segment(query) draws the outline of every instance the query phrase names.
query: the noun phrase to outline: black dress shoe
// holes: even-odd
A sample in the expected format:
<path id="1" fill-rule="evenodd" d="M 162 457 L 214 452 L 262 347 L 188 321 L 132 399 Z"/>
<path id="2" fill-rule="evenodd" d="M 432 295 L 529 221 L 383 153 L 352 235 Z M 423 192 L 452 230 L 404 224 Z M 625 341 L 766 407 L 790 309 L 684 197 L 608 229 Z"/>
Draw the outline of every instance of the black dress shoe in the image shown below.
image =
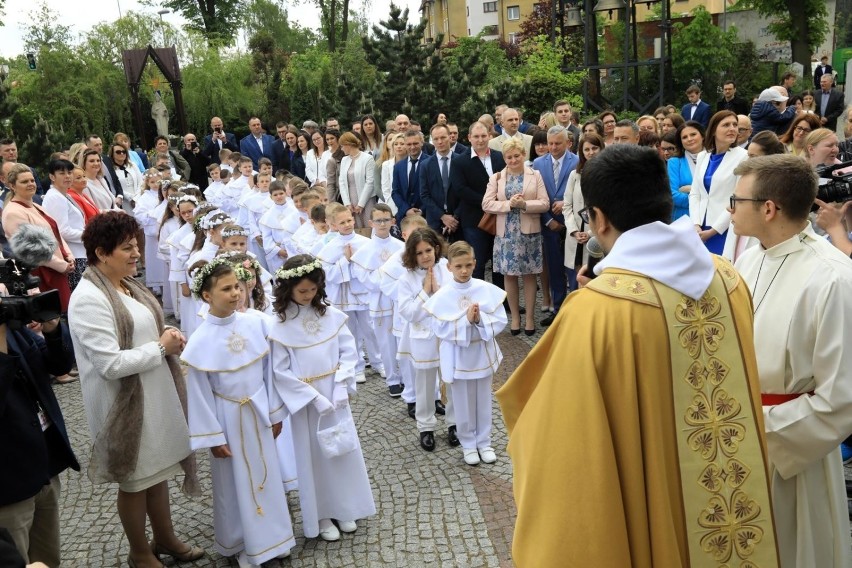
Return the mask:
<path id="1" fill-rule="evenodd" d="M 520 328 L 516 329 L 511 329 L 510 327 L 510 331 L 511 335 L 516 336 L 520 334 Z"/>
<path id="2" fill-rule="evenodd" d="M 532 329 L 524 329 L 524 333 L 528 336 L 532 336 L 536 333 L 536 329 L 534 328 Z"/>
<path id="3" fill-rule="evenodd" d="M 460 442 L 458 438 L 456 433 L 457 429 L 455 425 L 448 427 L 448 442 L 451 447 L 456 447 L 460 445 Z"/>
<path id="4" fill-rule="evenodd" d="M 407 403 L 408 410 L 407 411 L 410 418 L 415 419 L 416 419 L 416 404 L 414 403 Z"/>
<path id="5" fill-rule="evenodd" d="M 555 313 L 551 313 L 550 315 L 540 321 L 540 324 L 545 327 L 546 327 L 552 324 L 557 314 Z"/>
<path id="6" fill-rule="evenodd" d="M 423 449 L 430 452 L 434 450 L 435 446 L 434 436 L 433 432 L 430 431 L 420 432 L 420 444 Z"/>
<path id="7" fill-rule="evenodd" d="M 435 403 L 435 413 L 439 415 L 445 415 L 446 412 L 445 407 L 441 400 L 436 400 Z"/>
<path id="8" fill-rule="evenodd" d="M 404 388 L 402 384 L 398 384 L 396 385 L 392 385 L 387 388 L 391 397 L 397 397 L 401 396 L 402 392 L 403 392 Z"/>

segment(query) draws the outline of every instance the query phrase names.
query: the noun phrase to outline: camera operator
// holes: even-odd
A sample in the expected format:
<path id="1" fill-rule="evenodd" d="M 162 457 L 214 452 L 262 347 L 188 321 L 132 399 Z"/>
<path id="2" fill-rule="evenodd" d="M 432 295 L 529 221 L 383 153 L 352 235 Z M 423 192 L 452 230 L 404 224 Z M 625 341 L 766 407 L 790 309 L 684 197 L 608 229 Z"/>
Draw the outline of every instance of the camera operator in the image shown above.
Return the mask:
<path id="1" fill-rule="evenodd" d="M 208 185 L 208 176 L 207 167 L 210 163 L 209 158 L 202 153 L 201 149 L 196 137 L 193 133 L 187 133 L 182 140 L 184 145 L 179 154 L 186 160 L 190 167 L 190 173 L 189 182 L 198 186 L 202 191 L 206 189 Z"/>
<path id="2" fill-rule="evenodd" d="M 8 530 L 17 549 L 26 562 L 42 562 L 49 566 L 58 566 L 60 561 L 59 505 L 60 483 L 59 474 L 69 468 L 79 471 L 80 467 L 70 445 L 62 413 L 51 387 L 51 374 L 59 376 L 67 374 L 71 367 L 70 343 L 64 342 L 59 318 L 40 324 L 33 323 L 18 330 L 11 330 L 5 320 L 0 321 L 0 447 L 4 448 L 5 465 L 0 469 L 0 526 Z"/>

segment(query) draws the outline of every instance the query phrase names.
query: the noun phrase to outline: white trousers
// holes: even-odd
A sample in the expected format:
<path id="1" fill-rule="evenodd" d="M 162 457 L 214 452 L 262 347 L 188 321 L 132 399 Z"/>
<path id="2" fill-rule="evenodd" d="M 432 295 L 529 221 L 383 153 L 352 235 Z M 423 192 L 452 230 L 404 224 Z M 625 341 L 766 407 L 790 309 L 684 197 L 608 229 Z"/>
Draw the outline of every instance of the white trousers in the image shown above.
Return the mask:
<path id="1" fill-rule="evenodd" d="M 365 362 L 361 354 L 362 340 L 366 346 L 367 353 L 372 367 L 376 371 L 382 364 L 382 359 L 377 341 L 376 336 L 370 323 L 369 315 L 366 310 L 357 310 L 355 311 L 346 311 L 348 318 L 346 322 L 347 326 L 354 337 L 358 351 L 357 363 L 355 369 L 356 373 L 364 372 L 365 366 Z"/>
<path id="2" fill-rule="evenodd" d="M 406 403 L 415 403 L 416 401 L 415 381 L 414 376 L 414 370 L 410 360 L 407 357 L 398 361 L 398 364 L 402 382 L 404 389 L 401 396 L 402 400 Z M 395 337 L 395 339 L 398 345 L 398 338 Z"/>
<path id="3" fill-rule="evenodd" d="M 416 403 L 415 415 L 419 432 L 429 431 L 434 432 L 437 425 L 437 419 L 435 415 L 435 401 L 439 397 L 438 382 L 438 368 L 416 369 L 414 377 Z M 448 389 L 445 420 L 447 427 L 455 425 L 453 399 Z"/>
<path id="4" fill-rule="evenodd" d="M 491 391 L 492 377 L 477 379 L 455 379 L 449 386 L 455 406 L 455 414 L 457 426 L 457 435 L 463 449 L 479 449 L 491 446 L 492 414 L 492 395 Z"/>
<path id="5" fill-rule="evenodd" d="M 386 382 L 387 386 L 397 385 L 403 382 L 401 371 L 402 363 L 398 362 L 396 358 L 398 344 L 396 336 L 391 333 L 393 316 L 384 316 L 372 318 L 372 329 L 379 348 L 386 375 Z"/>

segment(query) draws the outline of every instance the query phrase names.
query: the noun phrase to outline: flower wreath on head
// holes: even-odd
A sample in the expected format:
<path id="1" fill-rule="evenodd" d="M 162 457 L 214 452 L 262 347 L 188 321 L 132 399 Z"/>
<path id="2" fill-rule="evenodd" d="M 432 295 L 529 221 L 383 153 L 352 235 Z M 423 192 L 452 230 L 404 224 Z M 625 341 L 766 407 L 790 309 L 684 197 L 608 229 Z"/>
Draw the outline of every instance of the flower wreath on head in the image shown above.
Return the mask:
<path id="1" fill-rule="evenodd" d="M 240 262 L 230 261 L 234 267 L 241 266 L 246 269 L 252 269 L 259 278 L 262 270 L 259 261 L 254 258 L 250 257 Z M 237 251 L 223 251 L 216 255 L 216 258 L 226 258 L 231 259 L 232 257 L 247 253 L 241 253 Z"/>
<path id="2" fill-rule="evenodd" d="M 159 186 L 161 190 L 165 190 L 169 189 L 173 182 L 169 179 L 164 179 L 159 181 Z"/>
<path id="3" fill-rule="evenodd" d="M 316 269 L 321 269 L 321 263 L 319 259 L 315 259 L 311 262 L 291 269 L 284 269 L 283 267 L 277 270 L 275 274 L 277 278 L 284 280 L 292 278 L 300 278 L 308 274 Z"/>
<path id="4" fill-rule="evenodd" d="M 221 238 L 224 239 L 237 236 L 248 237 L 250 236 L 249 231 L 245 229 L 240 226 L 235 226 L 224 229 L 221 233 Z"/>
<path id="5" fill-rule="evenodd" d="M 230 223 L 234 223 L 235 221 L 223 211 L 219 209 L 217 209 L 203 216 L 203 217 L 198 227 L 203 230 L 209 230 L 224 224 Z"/>
<path id="6" fill-rule="evenodd" d="M 199 203 L 197 197 L 193 195 L 185 194 L 183 195 L 175 195 L 168 198 L 175 206 L 179 206 L 181 203 L 185 203 L 187 202 L 192 203 L 196 208 Z"/>
<path id="7" fill-rule="evenodd" d="M 255 275 L 249 270 L 241 264 L 236 264 L 238 265 L 233 265 L 236 276 L 239 281 L 243 282 L 247 282 L 255 278 Z"/>
<path id="8" fill-rule="evenodd" d="M 233 269 L 233 264 L 225 258 L 217 257 L 211 261 L 196 270 L 192 276 L 192 281 L 190 285 L 191 292 L 196 299 L 201 299 L 201 289 L 205 280 L 212 274 L 213 270 L 220 266 L 227 266 Z"/>
<path id="9" fill-rule="evenodd" d="M 147 172 L 143 174 L 145 180 L 150 179 L 156 177 L 160 177 L 162 176 L 161 172 L 157 171 L 153 171 L 155 172 Z"/>

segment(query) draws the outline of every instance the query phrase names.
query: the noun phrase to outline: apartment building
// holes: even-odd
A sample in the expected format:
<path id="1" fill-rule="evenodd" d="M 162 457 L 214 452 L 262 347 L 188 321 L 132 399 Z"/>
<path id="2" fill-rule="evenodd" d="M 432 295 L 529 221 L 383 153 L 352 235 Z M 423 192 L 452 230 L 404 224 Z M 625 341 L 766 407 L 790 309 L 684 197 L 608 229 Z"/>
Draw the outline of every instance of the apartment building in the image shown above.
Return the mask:
<path id="1" fill-rule="evenodd" d="M 424 36 L 425 42 L 432 42 L 440 34 L 444 34 L 445 41 L 450 41 L 454 38 L 483 34 L 484 39 L 502 39 L 508 42 L 513 42 L 521 24 L 532 12 L 536 2 L 532 0 L 423 0 L 420 7 L 421 17 L 427 24 Z"/>

